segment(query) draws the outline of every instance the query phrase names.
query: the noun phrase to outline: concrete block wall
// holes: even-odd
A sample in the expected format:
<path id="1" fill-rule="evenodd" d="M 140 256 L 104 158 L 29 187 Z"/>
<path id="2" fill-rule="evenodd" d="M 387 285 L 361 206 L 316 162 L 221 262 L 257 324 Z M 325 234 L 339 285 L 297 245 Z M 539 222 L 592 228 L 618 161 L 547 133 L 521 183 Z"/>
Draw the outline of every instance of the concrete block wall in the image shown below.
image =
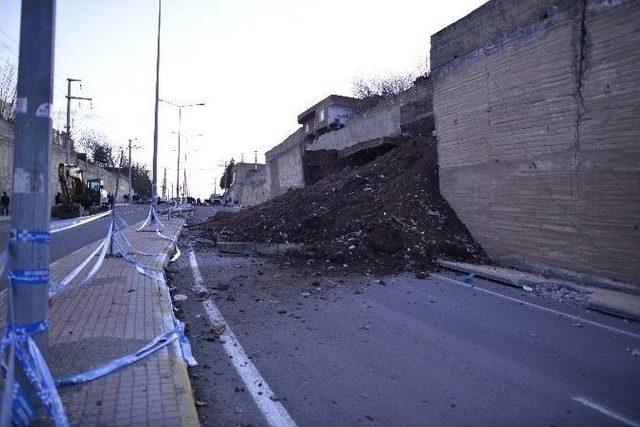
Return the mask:
<path id="1" fill-rule="evenodd" d="M 640 2 L 626 0 L 608 1 L 526 0 L 520 1 L 492 0 L 466 17 L 433 36 L 431 56 L 434 112 L 438 146 L 441 192 L 477 240 L 494 259 L 512 263 L 546 266 L 583 273 L 594 278 L 640 285 L 640 48 Z"/>
<path id="2" fill-rule="evenodd" d="M 290 188 L 299 188 L 304 186 L 304 174 L 303 159 L 305 147 L 305 134 L 303 128 L 299 128 L 281 143 L 266 153 L 266 163 L 269 193 L 269 197 L 272 198 L 284 193 Z"/>
<path id="3" fill-rule="evenodd" d="M 242 195 L 241 204 L 244 206 L 254 206 L 269 200 L 269 186 L 265 175 L 266 171 L 266 168 L 262 168 L 249 179 L 245 185 Z"/>
<path id="4" fill-rule="evenodd" d="M 13 158 L 14 135 L 13 126 L 3 121 L 0 121 L 0 191 L 7 191 L 11 196 L 12 188 Z M 72 159 L 83 169 L 85 180 L 99 178 L 103 180 L 105 189 L 109 192 L 115 193 L 117 174 L 106 170 L 102 168 L 77 159 L 75 152 L 72 152 Z M 60 191 L 60 186 L 58 181 L 57 168 L 59 163 L 65 162 L 65 151 L 63 146 L 53 143 L 50 170 L 50 193 L 52 200 L 52 204 L 56 193 Z M 120 179 L 118 195 L 118 201 L 122 201 L 122 196 L 128 192 L 128 173 L 123 173 Z"/>

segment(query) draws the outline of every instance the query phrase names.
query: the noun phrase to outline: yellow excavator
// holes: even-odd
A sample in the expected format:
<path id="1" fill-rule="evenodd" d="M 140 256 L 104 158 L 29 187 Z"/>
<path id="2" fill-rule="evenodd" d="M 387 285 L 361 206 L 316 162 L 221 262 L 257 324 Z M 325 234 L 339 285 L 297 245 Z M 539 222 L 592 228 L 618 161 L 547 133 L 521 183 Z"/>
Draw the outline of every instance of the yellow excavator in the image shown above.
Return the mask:
<path id="1" fill-rule="evenodd" d="M 62 219 L 74 218 L 82 215 L 83 208 L 87 210 L 90 215 L 108 210 L 107 193 L 104 187 L 101 179 L 88 179 L 85 185 L 83 177 L 83 170 L 76 164 L 70 164 L 60 163 L 58 166 L 58 179 L 61 190 L 60 195 L 56 197 L 56 204 L 52 208 L 52 216 Z"/>

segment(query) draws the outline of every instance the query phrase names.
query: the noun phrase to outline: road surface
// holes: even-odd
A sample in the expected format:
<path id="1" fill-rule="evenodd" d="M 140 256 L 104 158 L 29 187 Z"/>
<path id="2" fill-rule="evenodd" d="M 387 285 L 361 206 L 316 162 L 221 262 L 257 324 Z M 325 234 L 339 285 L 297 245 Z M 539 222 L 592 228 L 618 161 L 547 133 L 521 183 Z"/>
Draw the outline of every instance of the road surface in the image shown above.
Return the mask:
<path id="1" fill-rule="evenodd" d="M 105 237 L 110 223 L 110 217 L 106 216 L 88 223 L 66 230 L 52 234 L 52 239 L 50 251 L 50 260 L 53 262 L 63 257 L 76 250 Z M 116 207 L 117 210 L 130 225 L 146 218 L 149 209 L 149 205 L 126 205 Z M 11 226 L 11 221 L 0 222 L 0 248 L 4 248 L 6 244 Z M 0 289 L 4 289 L 5 280 L 3 280 Z M 2 277 L 6 280 L 6 274 Z"/>
<path id="2" fill-rule="evenodd" d="M 184 237 L 182 247 L 195 243 L 192 257 L 188 250 L 169 270 L 170 285 L 189 298 L 179 306 L 200 365 L 190 371 L 204 425 L 280 425 L 292 421 L 300 425 L 352 425 L 375 426 L 418 425 L 519 425 L 640 426 L 640 325 L 589 311 L 577 305 L 556 302 L 477 278 L 469 285 L 453 273 L 437 273 L 422 281 L 408 274 L 383 278 L 314 275 L 313 269 L 295 267 L 268 259 L 222 255 Z M 208 296 L 194 291 L 200 284 L 209 290 Z M 217 339 L 222 320 L 227 326 Z"/>

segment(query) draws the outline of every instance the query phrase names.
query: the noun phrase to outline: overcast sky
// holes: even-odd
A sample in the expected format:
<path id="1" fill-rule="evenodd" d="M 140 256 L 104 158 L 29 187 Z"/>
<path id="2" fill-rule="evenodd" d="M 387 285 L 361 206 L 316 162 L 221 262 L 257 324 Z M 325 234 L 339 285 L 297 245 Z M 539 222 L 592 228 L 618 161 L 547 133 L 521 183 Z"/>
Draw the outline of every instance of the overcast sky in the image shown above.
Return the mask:
<path id="1" fill-rule="evenodd" d="M 451 0 L 446 2 L 419 0 L 270 0 L 163 0 L 160 97 L 179 103 L 205 102 L 207 106 L 183 110 L 183 131 L 185 135 L 204 135 L 189 139 L 187 167 L 191 195 L 202 197 L 212 193 L 214 178 L 221 175 L 219 164 L 231 157 L 252 161 L 254 149 L 258 151 L 261 163 L 265 153 L 297 128 L 296 115 L 331 93 L 351 95 L 353 78 L 423 71 L 431 35 L 485 3 L 481 0 Z M 125 145 L 128 138 L 137 138 L 141 148 L 134 152 L 134 160 L 150 164 L 152 153 L 157 4 L 156 0 L 57 0 L 54 104 L 57 111 L 65 112 L 66 77 L 83 79 L 82 89 L 74 94 L 94 98 L 93 103 L 73 104 L 74 127 L 95 128 L 106 134 L 114 145 Z M 175 182 L 176 152 L 177 109 L 161 104 L 160 115 L 159 187 L 162 181 L 163 168 L 167 167 L 168 185 Z M 0 59 L 17 64 L 20 0 L 0 0 Z"/>

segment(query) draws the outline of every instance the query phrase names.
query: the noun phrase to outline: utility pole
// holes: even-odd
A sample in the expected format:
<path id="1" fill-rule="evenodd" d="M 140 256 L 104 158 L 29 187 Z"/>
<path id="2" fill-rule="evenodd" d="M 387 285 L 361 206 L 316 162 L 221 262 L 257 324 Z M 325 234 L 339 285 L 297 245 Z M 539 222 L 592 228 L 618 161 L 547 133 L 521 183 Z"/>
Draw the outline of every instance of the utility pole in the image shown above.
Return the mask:
<path id="1" fill-rule="evenodd" d="M 12 226 L 17 232 L 12 243 L 9 263 L 11 267 L 8 294 L 7 324 L 19 326 L 46 322 L 48 312 L 50 201 L 50 171 L 52 124 L 51 120 L 53 96 L 55 18 L 56 0 L 22 0 L 21 11 L 19 62 L 15 119 L 16 119 L 13 169 L 14 182 Z M 34 409 L 37 399 L 37 394 L 15 358 L 16 380 L 22 390 L 26 391 L 27 398 Z M 47 328 L 31 336 L 42 353 L 46 352 Z M 40 239 L 22 238 L 23 232 L 40 235 Z M 24 420 L 14 417 L 16 424 Z M 11 416 L 5 413 L 2 418 Z"/>
<path id="2" fill-rule="evenodd" d="M 162 197 L 165 201 L 166 199 L 166 192 L 167 186 L 166 187 L 167 178 L 166 173 L 167 171 L 165 166 L 164 170 L 164 174 L 162 188 Z"/>
<path id="3" fill-rule="evenodd" d="M 254 171 L 258 172 L 257 171 L 257 162 L 258 164 L 257 155 L 257 151 L 254 151 Z"/>
<path id="4" fill-rule="evenodd" d="M 186 197 L 188 197 L 187 186 L 187 180 L 186 173 L 186 169 L 184 169 L 183 172 L 184 177 L 183 184 L 183 190 L 182 194 L 183 198 Z M 186 160 L 185 161 L 186 163 Z"/>
<path id="5" fill-rule="evenodd" d="M 73 82 L 81 82 L 80 79 L 67 78 L 67 93 L 66 97 L 67 101 L 66 118 L 66 127 L 65 144 L 66 146 L 65 161 L 68 165 L 71 161 L 71 133 L 70 114 L 71 100 L 81 100 L 92 101 L 92 98 L 72 96 L 71 91 Z"/>
<path id="6" fill-rule="evenodd" d="M 128 193 L 130 200 L 132 196 L 132 148 L 141 148 L 137 146 L 132 146 L 132 141 L 136 141 L 137 139 L 138 138 L 128 139 L 128 186 L 129 188 Z"/>

